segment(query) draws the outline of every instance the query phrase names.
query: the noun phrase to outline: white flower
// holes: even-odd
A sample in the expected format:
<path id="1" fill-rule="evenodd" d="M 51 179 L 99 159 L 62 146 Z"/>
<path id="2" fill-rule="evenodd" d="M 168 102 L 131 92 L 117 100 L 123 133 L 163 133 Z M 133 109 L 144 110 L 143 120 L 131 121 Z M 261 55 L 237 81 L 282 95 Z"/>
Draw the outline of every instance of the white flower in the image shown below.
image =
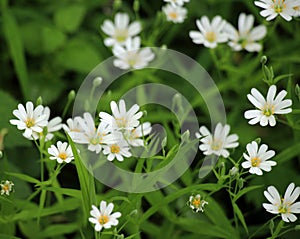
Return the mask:
<path id="1" fill-rule="evenodd" d="M 167 6 L 162 7 L 162 9 L 166 16 L 168 22 L 169 21 L 170 21 L 174 23 L 180 23 L 184 22 L 185 17 L 186 19 L 187 12 L 186 8 L 170 4 L 165 5 Z"/>
<path id="2" fill-rule="evenodd" d="M 264 25 L 260 25 L 256 27 L 253 28 L 254 19 L 254 15 L 246 15 L 245 13 L 241 13 L 239 16 L 238 23 L 238 32 L 231 24 L 227 23 L 225 27 L 225 31 L 228 35 L 229 41 L 228 45 L 234 50 L 237 51 L 244 49 L 250 52 L 259 51 L 260 51 L 262 47 L 261 44 L 256 42 L 264 38 L 267 32 L 267 30 L 265 26 Z"/>
<path id="3" fill-rule="evenodd" d="M 44 107 L 42 105 L 38 105 L 35 109 L 33 103 L 29 101 L 29 102 L 26 103 L 26 108 L 21 104 L 18 105 L 18 109 L 13 111 L 13 115 L 17 117 L 18 119 L 19 120 L 15 119 L 10 120 L 11 125 L 16 125 L 19 130 L 26 130 L 23 134 L 23 136 L 29 139 L 33 139 L 31 138 L 34 137 L 34 133 L 40 133 L 43 131 L 43 127 L 44 127 L 48 124 L 47 119 L 47 115 L 43 114 Z"/>
<path id="4" fill-rule="evenodd" d="M 215 128 L 213 136 L 205 126 L 201 126 L 199 130 L 200 132 L 201 133 L 196 132 L 196 137 L 200 139 L 201 144 L 200 144 L 199 148 L 205 155 L 209 155 L 214 154 L 218 156 L 222 156 L 226 159 L 229 155 L 229 151 L 226 149 L 230 148 L 234 148 L 238 146 L 239 144 L 240 143 L 236 142 L 238 140 L 238 136 L 235 134 L 228 135 L 230 130 L 230 126 L 226 124 L 223 127 L 221 123 L 218 123 Z"/>
<path id="5" fill-rule="evenodd" d="M 196 212 L 200 212 L 198 211 L 204 212 L 204 206 L 209 203 L 203 199 L 201 199 L 201 195 L 199 194 L 198 194 L 194 196 L 190 196 L 189 201 L 189 205 L 192 210 Z"/>
<path id="6" fill-rule="evenodd" d="M 145 67 L 148 66 L 149 62 L 153 60 L 155 56 L 150 49 L 151 48 L 140 48 L 141 41 L 139 37 L 136 37 L 132 39 L 131 38 L 126 41 L 125 46 L 125 47 L 117 45 L 113 48 L 113 53 L 116 58 L 118 58 L 113 61 L 114 66 L 124 70 L 132 68 L 133 69 L 140 69 Z"/>
<path id="7" fill-rule="evenodd" d="M 115 15 L 114 24 L 113 22 L 109 20 L 105 20 L 102 26 L 101 27 L 102 31 L 108 35 L 110 36 L 104 40 L 104 44 L 107 46 L 124 45 L 127 40 L 141 32 L 141 25 L 140 23 L 136 21 L 130 24 L 129 23 L 129 18 L 128 14 L 124 13 L 118 13 Z"/>
<path id="8" fill-rule="evenodd" d="M 298 197 L 299 197 L 300 193 L 300 187 L 295 188 L 295 184 L 294 183 L 290 183 L 285 193 L 283 198 L 281 198 L 279 193 L 275 187 L 273 186 L 268 186 L 267 191 L 263 191 L 265 196 L 271 204 L 267 203 L 263 203 L 263 207 L 269 212 L 273 214 L 279 214 L 280 212 L 283 221 L 288 222 L 293 222 L 297 220 L 297 217 L 292 213 L 300 213 L 300 202 L 295 202 Z"/>
<path id="9" fill-rule="evenodd" d="M 6 194 L 8 196 L 13 189 L 14 183 L 10 181 L 6 180 L 4 181 L 2 181 L 0 185 L 1 189 L 0 194 L 2 195 Z"/>
<path id="10" fill-rule="evenodd" d="M 298 6 L 299 4 L 299 0 L 261 0 L 253 2 L 255 5 L 264 9 L 260 13 L 261 16 L 266 17 L 266 20 L 269 21 L 275 18 L 279 15 L 288 21 L 292 20 L 292 16 L 294 15 L 294 8 Z"/>
<path id="11" fill-rule="evenodd" d="M 248 155 L 244 153 L 243 155 L 244 157 L 247 161 L 243 162 L 242 165 L 243 168 L 250 168 L 249 172 L 252 174 L 262 175 L 264 170 L 265 171 L 267 172 L 271 171 L 271 167 L 276 165 L 277 163 L 274 161 L 267 160 L 271 158 L 275 155 L 275 151 L 271 150 L 267 151 L 268 147 L 266 144 L 262 144 L 259 148 L 257 142 L 253 141 L 251 143 L 247 144 L 246 148 L 247 148 Z"/>
<path id="12" fill-rule="evenodd" d="M 139 119 L 142 117 L 143 113 L 139 111 L 139 106 L 135 103 L 127 112 L 125 102 L 122 98 L 119 102 L 119 106 L 114 100 L 110 103 L 112 114 L 112 115 L 109 114 L 105 112 L 100 112 L 99 114 L 99 118 L 100 116 L 102 122 L 109 124 L 113 131 L 114 130 L 131 130 L 138 126 L 139 124 Z"/>
<path id="13" fill-rule="evenodd" d="M 89 221 L 94 224 L 95 224 L 95 230 L 97 231 L 101 231 L 102 229 L 103 228 L 108 229 L 112 227 L 113 226 L 117 226 L 119 222 L 117 218 L 121 217 L 121 213 L 120 212 L 116 212 L 112 214 L 111 214 L 113 210 L 114 206 L 114 204 L 113 203 L 109 203 L 108 206 L 106 201 L 101 201 L 100 206 L 100 211 L 96 206 L 92 205 L 92 210 L 90 211 L 90 215 L 93 216 L 89 218 Z"/>
<path id="14" fill-rule="evenodd" d="M 70 118 L 66 121 L 67 123 L 68 124 L 63 124 L 63 129 L 67 132 L 82 132 L 83 130 L 79 123 L 79 122 L 81 118 L 81 117 L 78 116 L 74 118 L 75 119 Z"/>
<path id="15" fill-rule="evenodd" d="M 125 140 L 120 139 L 119 142 L 109 145 L 104 145 L 103 148 L 103 153 L 104 155 L 108 155 L 107 158 L 107 160 L 112 161 L 116 158 L 119 162 L 124 161 L 124 157 L 126 157 L 127 158 L 132 156 L 132 155 L 129 150 L 131 149 L 129 147 Z"/>
<path id="16" fill-rule="evenodd" d="M 135 128 L 134 129 L 125 131 L 124 136 L 127 143 L 132 146 L 136 147 L 140 146 L 144 146 L 144 141 L 140 138 L 149 134 L 151 134 L 150 133 L 152 129 L 151 124 L 148 122 L 146 122 L 142 124 Z"/>
<path id="17" fill-rule="evenodd" d="M 185 2 L 189 2 L 189 0 L 164 0 L 164 2 L 167 2 L 173 5 L 174 6 L 183 6 Z"/>
<path id="18" fill-rule="evenodd" d="M 216 16 L 213 18 L 211 24 L 207 16 L 203 16 L 200 20 L 196 20 L 196 24 L 200 31 L 190 31 L 189 35 L 192 39 L 195 44 L 204 44 L 204 46 L 210 48 L 216 48 L 218 43 L 222 43 L 227 41 L 227 35 L 224 31 L 224 28 L 226 24 L 226 21 L 221 18 L 220 16 Z"/>
<path id="19" fill-rule="evenodd" d="M 64 163 L 62 162 L 69 163 L 74 159 L 74 158 L 72 150 L 70 144 L 69 147 L 67 142 L 62 143 L 61 141 L 58 141 L 56 145 L 58 146 L 52 145 L 48 148 L 48 152 L 50 155 L 50 159 L 53 160 L 57 160 L 58 163 Z"/>
<path id="20" fill-rule="evenodd" d="M 83 114 L 83 118 L 78 118 L 79 124 L 82 130 L 82 132 L 74 132 L 76 131 L 69 132 L 69 134 L 72 139 L 75 143 L 83 144 L 87 144 L 88 146 L 88 150 L 93 151 L 91 152 L 95 151 L 98 155 L 102 149 L 102 145 L 105 144 L 113 143 L 115 142 L 113 137 L 110 133 L 111 129 L 108 124 L 104 122 L 100 122 L 100 123 L 97 128 L 96 128 L 94 120 L 91 114 L 87 112 Z"/>
<path id="21" fill-rule="evenodd" d="M 266 100 L 262 95 L 257 89 L 253 88 L 251 90 L 251 94 L 248 94 L 247 97 L 252 104 L 259 109 L 253 110 L 247 110 L 244 114 L 245 119 L 250 119 L 249 124 L 253 125 L 259 122 L 261 126 L 265 126 L 269 124 L 272 126 L 276 126 L 276 121 L 274 115 L 277 114 L 287 114 L 293 111 L 291 108 L 287 108 L 292 105 L 292 101 L 289 99 L 283 100 L 287 93 L 284 89 L 275 97 L 276 93 L 276 86 L 273 85 L 269 88 Z"/>

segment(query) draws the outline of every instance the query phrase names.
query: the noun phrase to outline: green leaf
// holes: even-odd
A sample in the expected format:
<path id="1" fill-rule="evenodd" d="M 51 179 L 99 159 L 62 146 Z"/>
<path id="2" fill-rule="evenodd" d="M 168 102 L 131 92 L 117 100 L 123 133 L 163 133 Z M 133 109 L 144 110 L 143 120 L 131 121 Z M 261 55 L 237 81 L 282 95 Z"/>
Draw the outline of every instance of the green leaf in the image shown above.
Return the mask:
<path id="1" fill-rule="evenodd" d="M 298 142 L 288 148 L 282 151 L 274 157 L 274 161 L 278 162 L 278 164 L 280 164 L 284 163 L 294 157 L 298 156 L 300 153 L 300 143 Z"/>
<path id="2" fill-rule="evenodd" d="M 96 65 L 100 63 L 100 55 L 97 48 L 89 42 L 81 39 L 75 38 L 77 39 L 70 40 L 68 44 L 57 54 L 56 59 L 57 63 L 62 66 L 69 70 L 74 70 L 79 72 L 86 73 L 92 70 Z"/>
<path id="3" fill-rule="evenodd" d="M 256 186 L 251 186 L 243 189 L 236 194 L 233 199 L 234 202 L 236 202 L 240 197 L 249 192 L 256 189 L 263 187 L 263 185 L 254 185 Z"/>
<path id="4" fill-rule="evenodd" d="M 66 133 L 68 140 L 73 152 L 75 163 L 76 168 L 79 180 L 81 192 L 82 192 L 82 205 L 84 214 L 83 221 L 84 225 L 88 224 L 87 223 L 87 220 L 91 206 L 96 203 L 96 194 L 95 189 L 94 178 L 88 171 L 86 167 L 83 163 L 81 158 L 75 145 L 69 135 Z"/>
<path id="5" fill-rule="evenodd" d="M 55 24 L 64 31 L 67 32 L 71 33 L 76 31 L 80 25 L 85 15 L 86 11 L 86 10 L 84 6 L 80 4 L 75 4 L 64 7 L 65 8 L 60 8 L 55 12 L 54 19 Z"/>
<path id="6" fill-rule="evenodd" d="M 0 234 L 0 239 L 21 239 L 23 238 L 8 235 L 2 234 Z"/>
<path id="7" fill-rule="evenodd" d="M 39 184 L 40 184 L 42 183 L 38 180 L 32 177 L 25 174 L 18 173 L 6 172 L 5 173 L 5 174 L 11 176 L 21 179 L 30 183 Z"/>
<path id="8" fill-rule="evenodd" d="M 79 225 L 76 223 L 68 223 L 70 224 L 55 225 L 51 225 L 47 226 L 47 228 L 39 233 L 35 238 L 43 238 L 52 237 L 60 235 L 69 234 L 78 231 Z"/>
<path id="9" fill-rule="evenodd" d="M 20 32 L 19 27 L 15 18 L 11 12 L 7 7 L 3 7 L 2 11 L 2 15 L 3 29 L 6 40 L 11 56 L 15 69 L 16 73 L 18 77 L 21 88 L 22 93 L 24 98 L 28 100 L 29 90 L 28 75 L 24 51 L 22 40 Z"/>
<path id="10" fill-rule="evenodd" d="M 47 191 L 57 192 L 58 193 L 69 196 L 75 198 L 80 199 L 80 201 L 82 197 L 81 195 L 81 191 L 76 189 L 63 188 L 57 187 L 47 187 Z"/>
<path id="11" fill-rule="evenodd" d="M 234 212 L 238 217 L 242 224 L 244 228 L 248 235 L 249 231 L 248 233 L 248 228 L 244 218 L 243 214 L 236 203 L 233 203 L 233 206 Z"/>
<path id="12" fill-rule="evenodd" d="M 54 27 L 50 26 L 46 26 L 42 28 L 42 35 L 43 45 L 43 49 L 45 53 L 49 53 L 53 52 L 65 44 L 66 40 L 66 38 L 65 34 L 58 29 Z"/>

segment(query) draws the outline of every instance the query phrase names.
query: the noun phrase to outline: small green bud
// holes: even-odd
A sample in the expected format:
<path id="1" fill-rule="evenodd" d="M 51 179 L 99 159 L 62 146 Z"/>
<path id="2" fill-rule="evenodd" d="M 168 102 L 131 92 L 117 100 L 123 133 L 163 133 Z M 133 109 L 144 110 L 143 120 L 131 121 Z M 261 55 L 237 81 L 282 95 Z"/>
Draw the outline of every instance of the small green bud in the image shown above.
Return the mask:
<path id="1" fill-rule="evenodd" d="M 43 103 L 42 97 L 40 96 L 39 96 L 36 101 L 36 105 L 42 105 Z"/>
<path id="2" fill-rule="evenodd" d="M 135 12 L 139 12 L 140 5 L 139 0 L 135 0 L 133 4 L 133 9 Z"/>
<path id="3" fill-rule="evenodd" d="M 260 61 L 261 63 L 261 64 L 265 65 L 267 61 L 267 57 L 265 56 L 266 55 L 262 56 Z"/>
<path id="4" fill-rule="evenodd" d="M 101 77 L 96 77 L 93 81 L 93 86 L 96 87 L 101 85 L 103 81 L 103 78 Z"/>
<path id="5" fill-rule="evenodd" d="M 181 137 L 182 143 L 187 142 L 189 142 L 190 135 L 190 131 L 188 130 L 186 130 L 182 135 Z"/>
<path id="6" fill-rule="evenodd" d="M 68 95 L 68 99 L 69 101 L 73 101 L 75 98 L 76 94 L 74 90 L 71 90 Z"/>
<path id="7" fill-rule="evenodd" d="M 229 172 L 230 176 L 234 177 L 235 176 L 239 173 L 239 168 L 235 166 L 233 167 L 229 170 Z"/>
<path id="8" fill-rule="evenodd" d="M 298 84 L 296 84 L 295 91 L 295 93 L 299 101 L 300 101 L 300 88 Z"/>
<path id="9" fill-rule="evenodd" d="M 256 138 L 254 141 L 258 144 L 262 143 L 261 142 L 261 138 Z"/>
<path id="10" fill-rule="evenodd" d="M 122 0 L 115 0 L 113 6 L 114 9 L 119 9 L 122 5 Z"/>

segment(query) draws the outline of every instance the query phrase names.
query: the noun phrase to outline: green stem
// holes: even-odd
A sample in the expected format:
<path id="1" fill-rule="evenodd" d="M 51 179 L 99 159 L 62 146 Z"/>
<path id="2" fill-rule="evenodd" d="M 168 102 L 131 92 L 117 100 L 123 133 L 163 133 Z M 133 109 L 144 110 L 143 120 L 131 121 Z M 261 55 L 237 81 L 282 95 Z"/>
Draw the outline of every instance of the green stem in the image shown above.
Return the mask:
<path id="1" fill-rule="evenodd" d="M 273 220 L 278 217 L 278 215 L 274 217 L 269 220 L 257 229 L 248 239 L 251 239 L 252 238 L 266 226 Z"/>
<path id="2" fill-rule="evenodd" d="M 220 80 L 223 78 L 220 70 L 219 65 L 218 59 L 216 55 L 215 49 L 210 49 L 210 52 L 209 50 L 212 59 L 217 70 L 217 73 Z"/>

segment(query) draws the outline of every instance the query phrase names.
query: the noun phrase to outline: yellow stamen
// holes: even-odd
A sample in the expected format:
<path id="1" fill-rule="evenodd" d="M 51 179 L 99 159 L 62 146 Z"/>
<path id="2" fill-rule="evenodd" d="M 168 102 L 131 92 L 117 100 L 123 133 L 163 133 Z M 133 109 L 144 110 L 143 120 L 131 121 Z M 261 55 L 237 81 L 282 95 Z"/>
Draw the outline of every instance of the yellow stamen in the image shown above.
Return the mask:
<path id="1" fill-rule="evenodd" d="M 104 215 L 103 215 L 98 218 L 98 222 L 102 225 L 106 224 L 109 220 L 108 216 Z"/>
<path id="2" fill-rule="evenodd" d="M 269 117 L 269 116 L 273 115 L 275 111 L 274 106 L 275 105 L 272 105 L 266 104 L 263 108 L 262 110 L 264 115 Z"/>
<path id="3" fill-rule="evenodd" d="M 36 121 L 32 118 L 28 118 L 25 122 L 27 128 L 30 128 L 34 126 L 35 122 Z"/>
<path id="4" fill-rule="evenodd" d="M 111 145 L 111 153 L 119 153 L 120 151 L 120 147 L 117 145 Z"/>
<path id="5" fill-rule="evenodd" d="M 255 157 L 251 159 L 251 163 L 252 167 L 258 167 L 260 165 L 261 161 L 261 159 L 257 157 Z"/>
<path id="6" fill-rule="evenodd" d="M 60 153 L 59 153 L 58 157 L 62 159 L 63 160 L 65 160 L 67 158 L 67 154 L 64 152 Z"/>
<path id="7" fill-rule="evenodd" d="M 196 207 L 196 208 L 200 207 L 201 202 L 200 198 L 194 198 L 192 202 L 192 205 Z"/>
<path id="8" fill-rule="evenodd" d="M 128 37 L 128 33 L 127 29 L 118 29 L 116 30 L 115 39 L 119 42 L 124 42 Z"/>
<path id="9" fill-rule="evenodd" d="M 170 14 L 169 12 L 169 17 L 172 19 L 177 19 L 178 18 L 178 14 L 175 12 L 171 12 Z"/>
<path id="10" fill-rule="evenodd" d="M 207 40 L 207 41 L 211 42 L 215 42 L 216 38 L 216 36 L 215 32 L 207 32 L 205 36 Z"/>

